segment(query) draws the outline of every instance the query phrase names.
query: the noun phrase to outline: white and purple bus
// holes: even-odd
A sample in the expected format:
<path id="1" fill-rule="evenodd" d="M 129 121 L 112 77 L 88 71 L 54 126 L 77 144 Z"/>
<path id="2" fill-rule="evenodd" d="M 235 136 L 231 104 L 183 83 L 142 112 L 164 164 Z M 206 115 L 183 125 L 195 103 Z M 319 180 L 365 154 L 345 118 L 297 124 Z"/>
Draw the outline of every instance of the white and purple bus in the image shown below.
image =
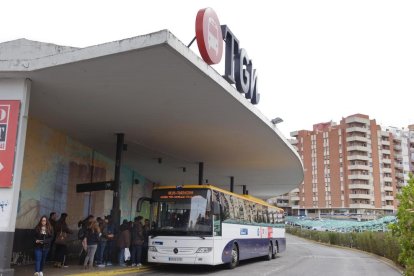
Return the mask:
<path id="1" fill-rule="evenodd" d="M 214 265 L 227 264 L 230 269 L 236 267 L 239 261 L 262 256 L 269 260 L 276 257 L 277 253 L 285 250 L 286 245 L 285 236 L 284 214 L 283 210 L 269 204 L 262 200 L 246 195 L 238 195 L 210 185 L 188 185 L 184 186 L 167 186 L 154 188 L 151 200 L 151 217 L 152 227 L 148 245 L 148 261 L 156 263 Z"/>

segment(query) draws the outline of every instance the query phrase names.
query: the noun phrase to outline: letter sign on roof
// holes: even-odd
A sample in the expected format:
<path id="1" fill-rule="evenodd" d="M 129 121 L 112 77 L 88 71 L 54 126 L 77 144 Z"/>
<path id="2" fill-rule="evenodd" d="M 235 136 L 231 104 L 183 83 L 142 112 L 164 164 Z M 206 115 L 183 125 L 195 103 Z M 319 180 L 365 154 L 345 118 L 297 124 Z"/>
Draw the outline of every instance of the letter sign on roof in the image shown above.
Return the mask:
<path id="1" fill-rule="evenodd" d="M 203 59 L 206 63 L 210 65 L 214 64 L 218 64 L 221 60 L 223 49 L 223 41 L 221 28 L 220 23 L 216 14 L 213 9 L 209 8 L 205 8 L 198 11 L 196 18 L 196 38 L 198 47 L 201 55 Z"/>

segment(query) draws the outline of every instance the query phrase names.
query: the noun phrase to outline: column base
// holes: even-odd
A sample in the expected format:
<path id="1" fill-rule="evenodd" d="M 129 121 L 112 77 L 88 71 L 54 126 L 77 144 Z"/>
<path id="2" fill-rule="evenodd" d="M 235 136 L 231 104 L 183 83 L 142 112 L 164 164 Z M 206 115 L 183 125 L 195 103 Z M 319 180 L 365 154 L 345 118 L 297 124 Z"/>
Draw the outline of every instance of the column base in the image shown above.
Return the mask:
<path id="1" fill-rule="evenodd" d="M 3 246 L 0 246 L 0 276 L 5 276 L 14 275 L 14 269 L 11 269 L 10 266 L 13 244 L 14 232 L 0 232 L 0 244 Z"/>
<path id="2" fill-rule="evenodd" d="M 14 269 L 4 269 L 0 268 L 0 276 L 13 276 L 14 274 Z"/>

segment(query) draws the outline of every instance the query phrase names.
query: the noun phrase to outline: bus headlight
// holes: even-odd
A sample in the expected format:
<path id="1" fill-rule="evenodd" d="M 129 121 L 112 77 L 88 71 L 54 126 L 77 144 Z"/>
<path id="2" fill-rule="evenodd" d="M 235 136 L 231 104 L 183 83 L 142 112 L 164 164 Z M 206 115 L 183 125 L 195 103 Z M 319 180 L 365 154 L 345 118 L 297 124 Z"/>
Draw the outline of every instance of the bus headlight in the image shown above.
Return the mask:
<path id="1" fill-rule="evenodd" d="M 149 252 L 158 252 L 155 246 L 149 246 L 148 249 Z"/>
<path id="2" fill-rule="evenodd" d="M 212 247 L 201 247 L 195 252 L 198 253 L 208 253 L 212 251 Z"/>

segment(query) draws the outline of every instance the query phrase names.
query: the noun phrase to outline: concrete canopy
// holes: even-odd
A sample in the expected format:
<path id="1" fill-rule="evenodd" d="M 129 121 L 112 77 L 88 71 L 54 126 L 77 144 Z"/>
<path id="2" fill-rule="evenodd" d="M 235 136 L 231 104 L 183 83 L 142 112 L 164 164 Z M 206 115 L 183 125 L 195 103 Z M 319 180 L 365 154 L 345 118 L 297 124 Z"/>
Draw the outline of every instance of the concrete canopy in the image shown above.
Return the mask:
<path id="1" fill-rule="evenodd" d="M 123 156 L 123 164 L 135 169 L 141 174 L 152 181 L 161 185 L 198 184 L 198 162 L 204 162 L 204 177 L 209 183 L 229 190 L 230 176 L 235 176 L 235 192 L 241 193 L 240 185 L 247 185 L 248 194 L 265 199 L 287 192 L 300 184 L 303 179 L 303 168 L 298 154 L 269 120 L 265 117 L 215 70 L 198 57 L 168 31 L 164 30 L 156 33 L 80 49 L 23 40 L 16 41 L 13 50 L 0 43 L 3 54 L 0 58 L 0 78 L 31 78 L 32 84 L 29 114 L 50 126 L 61 131 L 109 157 L 115 157 L 116 133 L 124 133 L 128 149 Z M 20 54 L 14 53 L 20 49 Z"/>

